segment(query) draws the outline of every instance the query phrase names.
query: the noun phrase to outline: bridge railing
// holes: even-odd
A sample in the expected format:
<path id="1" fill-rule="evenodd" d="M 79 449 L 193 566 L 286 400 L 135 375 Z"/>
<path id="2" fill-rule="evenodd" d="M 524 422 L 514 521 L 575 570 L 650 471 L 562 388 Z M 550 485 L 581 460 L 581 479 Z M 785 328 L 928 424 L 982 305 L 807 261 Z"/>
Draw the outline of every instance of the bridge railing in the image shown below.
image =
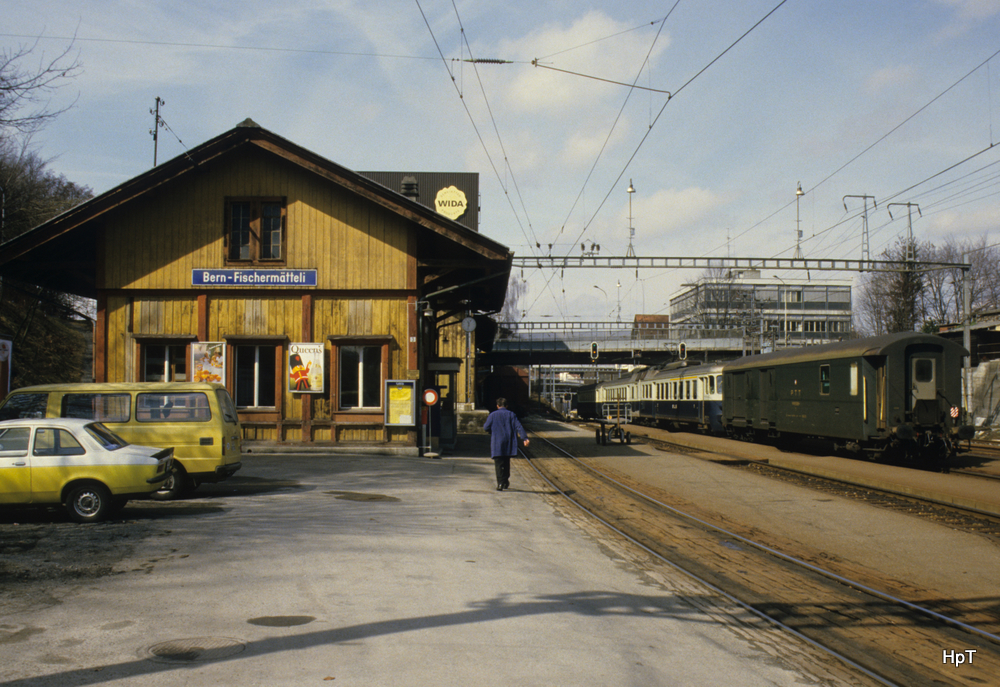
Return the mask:
<path id="1" fill-rule="evenodd" d="M 600 351 L 675 351 L 683 341 L 689 350 L 739 350 L 743 340 L 742 329 L 712 329 L 687 325 L 669 325 L 665 323 L 566 322 L 522 322 L 513 324 L 499 324 L 493 350 L 499 352 L 538 352 L 549 351 L 588 352 L 592 342 L 597 342 Z"/>
<path id="2" fill-rule="evenodd" d="M 662 323 L 576 322 L 521 322 L 498 324 L 496 342 L 532 341 L 541 343 L 545 341 L 571 343 L 582 342 L 615 343 L 625 348 L 640 342 L 672 342 L 723 339 L 740 339 L 743 335 L 742 330 L 731 328 L 706 328 L 693 325 L 682 325 Z"/>

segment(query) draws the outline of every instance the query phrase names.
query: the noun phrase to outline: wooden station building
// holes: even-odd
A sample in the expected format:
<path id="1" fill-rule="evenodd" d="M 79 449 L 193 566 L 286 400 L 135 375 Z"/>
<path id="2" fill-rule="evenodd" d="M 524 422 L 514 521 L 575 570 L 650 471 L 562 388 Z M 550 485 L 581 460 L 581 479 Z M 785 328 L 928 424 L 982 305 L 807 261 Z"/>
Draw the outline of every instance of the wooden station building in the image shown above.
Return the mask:
<path id="1" fill-rule="evenodd" d="M 236 401 L 246 440 L 373 445 L 415 452 L 422 441 L 418 423 L 423 389 L 437 388 L 445 411 L 473 403 L 474 383 L 465 376 L 475 363 L 475 337 L 493 340 L 492 314 L 503 306 L 512 258 L 509 249 L 460 222 L 463 204 L 478 206 L 478 196 L 446 195 L 450 217 L 363 174 L 350 171 L 249 121 L 48 221 L 0 247 L 0 274 L 97 300 L 93 377 L 100 382 L 209 380 L 224 383 Z M 413 394 L 416 418 L 405 407 Z"/>

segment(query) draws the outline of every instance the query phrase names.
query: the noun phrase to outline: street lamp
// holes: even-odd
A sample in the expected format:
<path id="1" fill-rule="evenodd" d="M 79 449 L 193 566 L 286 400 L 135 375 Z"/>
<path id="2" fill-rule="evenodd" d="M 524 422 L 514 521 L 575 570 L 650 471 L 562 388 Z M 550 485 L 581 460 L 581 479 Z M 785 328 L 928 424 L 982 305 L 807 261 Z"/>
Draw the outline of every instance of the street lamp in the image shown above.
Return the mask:
<path id="1" fill-rule="evenodd" d="M 630 183 L 627 192 L 629 199 L 629 242 L 626 254 L 626 257 L 636 257 L 632 242 L 635 235 L 635 230 L 632 224 L 633 217 L 632 214 L 632 194 L 636 193 L 630 178 Z"/>
<path id="2" fill-rule="evenodd" d="M 618 303 L 617 304 L 617 313 L 616 322 L 619 323 L 621 322 L 621 299 L 620 294 L 621 284 L 619 279 L 617 282 L 618 295 L 617 298 Z"/>
<path id="3" fill-rule="evenodd" d="M 599 286 L 595 285 L 593 285 L 594 288 L 600 291 L 604 294 L 605 298 L 605 308 L 607 307 L 608 301 L 608 295 L 604 289 Z"/>
<path id="4" fill-rule="evenodd" d="M 787 307 L 788 299 L 787 286 L 783 280 L 777 275 L 772 276 L 780 282 L 781 282 L 783 289 L 784 312 L 783 317 L 783 345 L 786 349 L 788 345 L 788 330 Z"/>
<path id="5" fill-rule="evenodd" d="M 801 185 L 801 182 L 798 182 L 796 192 L 796 247 L 794 257 L 794 259 L 799 260 L 803 259 L 803 256 L 800 245 L 802 236 L 802 232 L 800 228 L 799 203 L 799 199 L 804 195 Z"/>

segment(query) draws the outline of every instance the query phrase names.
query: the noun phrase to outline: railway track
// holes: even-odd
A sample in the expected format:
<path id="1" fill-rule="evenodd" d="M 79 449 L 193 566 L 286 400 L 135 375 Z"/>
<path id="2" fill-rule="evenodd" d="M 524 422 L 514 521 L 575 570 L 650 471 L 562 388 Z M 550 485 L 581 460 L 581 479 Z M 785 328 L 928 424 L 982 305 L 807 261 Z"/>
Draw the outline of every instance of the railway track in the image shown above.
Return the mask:
<path id="1" fill-rule="evenodd" d="M 880 501 L 880 505 L 893 508 L 906 507 L 915 503 L 926 504 L 928 515 L 944 519 L 943 513 L 956 513 L 966 515 L 970 518 L 970 529 L 981 532 L 987 529 L 1000 537 L 1000 520 L 987 514 L 912 494 L 902 496 L 896 493 L 850 482 L 799 472 L 790 467 L 773 465 L 768 460 L 755 458 L 744 453 L 735 459 L 730 452 L 725 454 L 706 447 L 693 448 L 685 444 L 676 442 L 662 436 L 663 431 L 641 425 L 630 424 L 625 427 L 630 441 L 635 440 L 648 442 L 662 449 L 687 454 L 719 455 L 721 463 L 739 466 L 754 466 L 758 471 L 771 476 L 783 475 L 787 479 L 789 475 L 798 475 L 797 481 L 803 485 L 849 496 L 856 494 L 862 488 L 866 502 Z M 1000 480 L 1000 476 L 983 472 L 973 468 L 952 468 L 949 472 L 986 480 Z M 735 451 L 747 444 L 734 441 Z M 978 442 L 984 446 L 995 446 L 995 442 Z M 577 423 L 590 427 L 597 427 L 596 423 Z M 984 457 L 990 456 L 985 451 L 978 454 Z M 974 451 L 977 445 L 973 441 Z"/>
<path id="2" fill-rule="evenodd" d="M 533 441 L 528 463 L 543 479 L 582 510 L 670 566 L 679 569 L 763 619 L 770 621 L 828 652 L 870 679 L 886 685 L 945 684 L 991 684 L 1000 672 L 1000 621 L 990 609 L 953 607 L 947 610 L 930 608 L 882 592 L 860 580 L 854 580 L 707 521 L 668 503 L 671 497 L 620 475 L 612 475 L 566 452 L 542 432 L 534 435 L 543 441 Z M 948 651 L 959 651 L 973 660 L 960 668 L 947 662 Z"/>

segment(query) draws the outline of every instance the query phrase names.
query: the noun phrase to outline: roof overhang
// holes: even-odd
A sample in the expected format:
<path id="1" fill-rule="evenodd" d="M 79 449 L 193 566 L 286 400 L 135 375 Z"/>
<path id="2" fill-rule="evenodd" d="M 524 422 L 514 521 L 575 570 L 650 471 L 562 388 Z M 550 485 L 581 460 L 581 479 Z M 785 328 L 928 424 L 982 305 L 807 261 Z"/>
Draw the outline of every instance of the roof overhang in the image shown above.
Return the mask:
<path id="1" fill-rule="evenodd" d="M 441 298 L 440 309 L 456 309 L 471 301 L 471 309 L 482 312 L 496 312 L 502 307 L 513 255 L 508 248 L 396 192 L 293 143 L 247 120 L 242 124 L 199 146 L 67 211 L 23 234 L 0 245 L 0 275 L 65 292 L 87 297 L 97 297 L 98 269 L 97 248 L 102 220 L 120 207 L 180 178 L 194 173 L 209 162 L 247 146 L 253 146 L 321 177 L 412 222 L 418 228 L 416 255 L 420 280 L 418 287 L 422 294 L 436 291 L 450 294 Z M 483 276 L 496 276 L 459 295 L 445 290 Z"/>

